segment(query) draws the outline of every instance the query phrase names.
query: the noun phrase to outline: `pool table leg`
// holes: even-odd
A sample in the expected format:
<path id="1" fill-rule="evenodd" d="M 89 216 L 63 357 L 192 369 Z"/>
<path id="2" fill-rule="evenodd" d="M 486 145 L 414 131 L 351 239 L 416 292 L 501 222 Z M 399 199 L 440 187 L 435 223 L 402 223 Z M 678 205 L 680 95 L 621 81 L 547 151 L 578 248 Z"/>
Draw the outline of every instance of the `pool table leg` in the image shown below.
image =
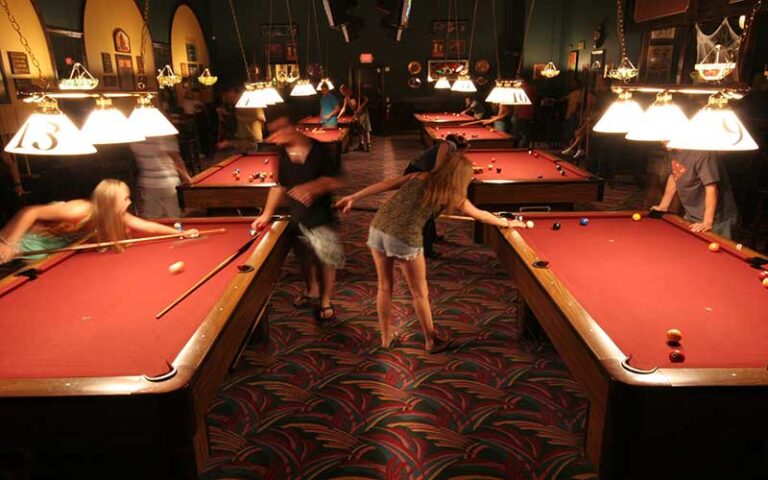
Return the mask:
<path id="1" fill-rule="evenodd" d="M 240 360 L 243 354 L 248 347 L 263 339 L 268 342 L 269 334 L 268 317 L 269 299 L 265 303 L 261 310 L 257 315 L 248 333 L 244 339 L 230 367 L 230 373 L 238 368 Z"/>

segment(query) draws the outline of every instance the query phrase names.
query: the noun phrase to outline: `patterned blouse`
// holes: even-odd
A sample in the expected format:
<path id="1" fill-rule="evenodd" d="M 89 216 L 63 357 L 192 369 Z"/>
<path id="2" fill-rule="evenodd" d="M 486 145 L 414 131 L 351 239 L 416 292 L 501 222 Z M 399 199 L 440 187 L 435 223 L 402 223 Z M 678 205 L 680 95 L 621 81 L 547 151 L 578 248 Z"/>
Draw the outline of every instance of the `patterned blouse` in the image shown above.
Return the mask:
<path id="1" fill-rule="evenodd" d="M 373 220 L 371 226 L 382 232 L 392 236 L 413 247 L 423 248 L 423 240 L 422 231 L 426 222 L 435 212 L 422 205 L 422 199 L 426 186 L 426 181 L 419 178 L 413 178 L 401 186 L 397 193 L 388 200 L 380 207 Z"/>

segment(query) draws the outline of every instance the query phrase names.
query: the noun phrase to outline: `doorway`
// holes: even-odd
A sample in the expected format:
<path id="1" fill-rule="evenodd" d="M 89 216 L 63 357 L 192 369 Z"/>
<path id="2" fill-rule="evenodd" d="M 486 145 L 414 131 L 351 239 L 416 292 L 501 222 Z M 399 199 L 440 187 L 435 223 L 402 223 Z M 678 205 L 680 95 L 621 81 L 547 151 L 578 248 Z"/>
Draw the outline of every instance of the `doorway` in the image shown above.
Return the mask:
<path id="1" fill-rule="evenodd" d="M 389 98 L 385 88 L 384 73 L 389 68 L 381 65 L 365 64 L 351 67 L 350 78 L 350 82 L 355 92 L 361 92 L 369 98 L 368 109 L 371 122 L 372 133 L 377 135 L 386 134 L 388 128 L 387 117 Z"/>

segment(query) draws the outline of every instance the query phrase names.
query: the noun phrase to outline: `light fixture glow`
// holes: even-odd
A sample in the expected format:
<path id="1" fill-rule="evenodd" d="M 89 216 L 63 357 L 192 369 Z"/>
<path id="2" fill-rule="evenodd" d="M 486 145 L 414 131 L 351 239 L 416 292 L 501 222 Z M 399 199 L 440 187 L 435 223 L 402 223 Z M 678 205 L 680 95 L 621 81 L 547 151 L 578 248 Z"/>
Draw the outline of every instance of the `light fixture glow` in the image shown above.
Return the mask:
<path id="1" fill-rule="evenodd" d="M 667 92 L 662 92 L 657 94 L 656 101 L 645 111 L 636 124 L 631 126 L 626 136 L 627 140 L 642 141 L 669 141 L 673 136 L 687 127 L 688 119 L 679 107 L 671 101 L 673 97 Z"/>
<path id="2" fill-rule="evenodd" d="M 237 108 L 266 108 L 267 104 L 261 91 L 253 84 L 248 84 L 235 106 Z"/>
<path id="3" fill-rule="evenodd" d="M 496 84 L 486 99 L 487 102 L 508 105 L 531 105 L 530 99 L 524 89 L 522 88 L 523 82 L 519 81 L 505 80 L 501 79 L 496 81 Z"/>
<path id="4" fill-rule="evenodd" d="M 334 90 L 334 85 L 330 79 L 326 77 L 321 79 L 321 80 L 318 84 L 316 90 L 319 91 L 321 90 L 323 84 L 327 85 L 329 90 Z"/>
<path id="5" fill-rule="evenodd" d="M 312 85 L 309 80 L 298 80 L 296 84 L 293 88 L 290 95 L 293 96 L 310 96 L 318 94 L 315 89 Z"/>
<path id="6" fill-rule="evenodd" d="M 614 101 L 602 117 L 593 128 L 593 131 L 603 133 L 627 133 L 631 127 L 638 123 L 643 114 L 642 108 L 633 100 L 630 91 L 620 90 L 618 99 Z"/>
<path id="7" fill-rule="evenodd" d="M 111 99 L 103 97 L 96 99 L 97 106 L 91 113 L 83 126 L 82 133 L 89 142 L 95 145 L 102 144 L 111 144 L 136 142 L 145 140 L 145 138 L 128 120 L 125 115 L 113 106 Z"/>
<path id="8" fill-rule="evenodd" d="M 150 95 L 143 95 L 138 98 L 136 106 L 129 117 L 128 120 L 132 127 L 146 137 L 168 136 L 178 134 L 178 131 L 170 121 L 152 104 Z"/>
<path id="9" fill-rule="evenodd" d="M 548 79 L 554 78 L 554 77 L 558 76 L 560 72 L 552 61 L 551 61 L 540 71 L 540 75 Z"/>
<path id="10" fill-rule="evenodd" d="M 270 83 L 267 83 L 265 89 L 265 95 L 268 100 L 268 103 L 273 104 L 285 102 L 274 86 Z"/>
<path id="11" fill-rule="evenodd" d="M 608 76 L 613 79 L 622 81 L 627 82 L 638 75 L 639 71 L 632 63 L 627 57 L 623 57 L 619 65 L 612 69 L 608 72 Z"/>
<path id="12" fill-rule="evenodd" d="M 96 153 L 96 148 L 86 140 L 78 128 L 74 125 L 70 119 L 59 110 L 55 99 L 45 96 L 37 100 L 36 111 L 27 119 L 20 129 L 7 144 L 4 151 L 14 154 L 62 156 L 69 155 L 82 155 Z"/>
<path id="13" fill-rule="evenodd" d="M 451 88 L 451 91 L 471 93 L 477 91 L 477 90 L 469 75 L 468 74 L 464 75 L 461 75 L 458 80 L 456 80 Z"/>
<path id="14" fill-rule="evenodd" d="M 162 69 L 158 70 L 157 80 L 160 88 L 170 88 L 181 83 L 182 79 L 181 76 L 175 75 L 170 65 L 165 65 Z"/>
<path id="15" fill-rule="evenodd" d="M 686 128 L 679 132 L 668 144 L 669 148 L 692 150 L 721 151 L 740 151 L 757 150 L 758 146 L 735 113 L 728 105 L 728 99 L 721 93 L 716 93 L 709 98 L 707 105 L 700 110 L 691 120 Z"/>
<path id="16" fill-rule="evenodd" d="M 701 63 L 696 63 L 694 67 L 700 79 L 708 82 L 720 81 L 724 79 L 735 69 L 736 65 L 731 59 L 727 51 L 723 51 L 722 45 L 717 44 L 711 52 L 703 59 Z"/>
<path id="17" fill-rule="evenodd" d="M 201 75 L 197 78 L 199 83 L 205 86 L 212 86 L 217 82 L 218 78 L 217 76 L 213 76 L 210 71 L 209 68 L 205 68 Z"/>
<path id="18" fill-rule="evenodd" d="M 69 78 L 61 80 L 58 87 L 62 90 L 92 90 L 98 86 L 99 81 L 93 77 L 89 71 L 79 62 L 75 62 L 71 72 Z"/>
<path id="19" fill-rule="evenodd" d="M 434 87 L 436 89 L 450 89 L 451 85 L 449 81 L 445 76 L 441 76 L 437 81 Z"/>

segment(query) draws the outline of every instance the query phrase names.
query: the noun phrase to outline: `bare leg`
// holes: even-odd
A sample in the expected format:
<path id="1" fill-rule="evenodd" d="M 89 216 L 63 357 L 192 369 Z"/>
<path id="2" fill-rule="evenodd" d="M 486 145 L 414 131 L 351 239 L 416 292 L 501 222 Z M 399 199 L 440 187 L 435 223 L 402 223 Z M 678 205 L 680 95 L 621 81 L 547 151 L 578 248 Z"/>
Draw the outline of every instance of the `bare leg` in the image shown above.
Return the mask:
<path id="1" fill-rule="evenodd" d="M 331 297 L 335 283 L 336 271 L 334 267 L 320 263 L 315 266 L 320 288 L 320 302 L 321 310 L 320 315 L 322 319 L 327 319 L 331 317 L 330 310 L 324 309 L 331 306 Z"/>
<path id="2" fill-rule="evenodd" d="M 425 340 L 425 349 L 429 351 L 434 347 L 434 326 L 429 302 L 428 285 L 426 277 L 426 263 L 422 253 L 412 260 L 402 262 L 401 269 L 405 277 L 412 295 L 414 309 L 424 334 Z"/>
<path id="3" fill-rule="evenodd" d="M 383 347 L 388 347 L 392 339 L 393 333 L 391 327 L 391 305 L 393 289 L 394 265 L 394 258 L 387 257 L 381 252 L 371 249 L 377 272 L 378 281 L 377 298 L 377 311 L 380 328 L 381 339 Z"/>
<path id="4" fill-rule="evenodd" d="M 316 298 L 320 295 L 320 284 L 318 280 L 318 273 L 317 260 L 314 255 L 301 239 L 296 239 L 294 248 L 301 271 L 306 283 L 305 292 L 305 296 Z"/>

